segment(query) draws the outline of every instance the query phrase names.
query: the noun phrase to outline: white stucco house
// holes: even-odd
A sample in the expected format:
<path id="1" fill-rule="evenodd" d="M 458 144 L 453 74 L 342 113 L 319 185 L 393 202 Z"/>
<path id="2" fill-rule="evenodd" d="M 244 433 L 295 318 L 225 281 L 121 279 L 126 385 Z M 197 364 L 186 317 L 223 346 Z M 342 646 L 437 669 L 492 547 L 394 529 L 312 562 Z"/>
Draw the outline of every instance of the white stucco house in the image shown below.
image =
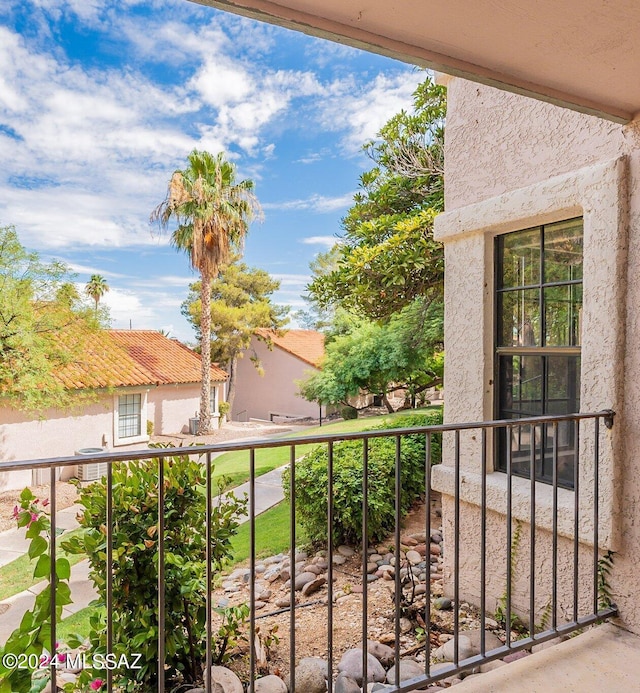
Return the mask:
<path id="1" fill-rule="evenodd" d="M 0 407 L 0 460 L 7 461 L 72 455 L 81 449 L 92 448 L 103 451 L 142 448 L 148 445 L 151 430 L 156 434 L 188 432 L 190 418 L 197 416 L 200 396 L 200 356 L 176 340 L 167 338 L 158 332 L 133 330 L 125 331 L 109 330 L 97 332 L 86 346 L 81 358 L 61 369 L 54 375 L 67 389 L 80 391 L 92 391 L 91 401 L 69 411 L 49 410 L 36 415 L 23 412 L 6 404 Z M 0 490 L 23 487 L 41 481 L 38 471 L 0 473 Z M 212 400 L 214 417 L 218 417 L 218 404 L 225 396 L 226 372 L 212 366 Z"/>
<path id="2" fill-rule="evenodd" d="M 243 421 L 251 419 L 272 420 L 279 417 L 294 418 L 310 417 L 319 418 L 320 409 L 317 403 L 307 401 L 299 395 L 296 382 L 306 377 L 310 371 L 318 370 L 324 355 L 324 334 L 311 330 L 292 329 L 279 333 L 268 330 L 259 330 L 252 339 L 249 347 L 238 361 L 236 376 L 236 392 L 231 419 Z M 326 416 L 326 408 L 322 407 L 322 416 Z"/>

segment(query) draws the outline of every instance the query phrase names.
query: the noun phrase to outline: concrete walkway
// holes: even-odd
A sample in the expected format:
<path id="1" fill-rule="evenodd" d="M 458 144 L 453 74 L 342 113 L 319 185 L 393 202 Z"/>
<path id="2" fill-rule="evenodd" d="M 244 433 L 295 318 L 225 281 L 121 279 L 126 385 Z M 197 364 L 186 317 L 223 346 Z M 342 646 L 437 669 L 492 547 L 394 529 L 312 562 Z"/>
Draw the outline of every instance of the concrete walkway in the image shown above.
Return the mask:
<path id="1" fill-rule="evenodd" d="M 18 627 L 25 612 L 32 608 L 36 597 L 49 583 L 43 581 L 22 592 L 0 602 L 0 644 L 4 644 L 11 633 Z M 73 602 L 62 610 L 64 618 L 86 607 L 97 596 L 89 579 L 89 562 L 85 560 L 71 567 L 70 585 Z M 286 466 L 273 470 L 255 479 L 255 514 L 258 515 L 282 501 L 284 497 L 282 486 L 282 474 Z M 24 539 L 25 528 L 6 531 L 0 534 L 0 567 L 27 553 L 30 540 Z M 57 527 L 68 531 L 78 526 L 76 516 L 81 506 L 75 505 L 58 512 L 56 516 Z M 232 489 L 235 495 L 239 498 L 249 494 L 249 482 Z M 241 524 L 248 521 L 248 515 L 240 519 Z"/>
<path id="2" fill-rule="evenodd" d="M 640 638 L 610 623 L 606 623 L 580 635 L 494 670 L 467 679 L 455 686 L 456 693 L 512 693 L 516 691 L 523 693 L 590 693 L 597 690 L 606 693 L 632 693 L 640 690 Z"/>

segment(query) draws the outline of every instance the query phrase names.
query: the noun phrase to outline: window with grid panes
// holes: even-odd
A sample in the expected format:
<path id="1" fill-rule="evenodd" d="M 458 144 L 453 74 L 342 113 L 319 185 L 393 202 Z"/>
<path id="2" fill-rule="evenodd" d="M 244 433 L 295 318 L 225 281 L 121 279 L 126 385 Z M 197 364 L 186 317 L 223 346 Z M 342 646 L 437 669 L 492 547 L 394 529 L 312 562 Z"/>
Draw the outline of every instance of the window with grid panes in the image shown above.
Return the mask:
<path id="1" fill-rule="evenodd" d="M 125 395 L 120 395 L 118 399 L 118 437 L 120 439 L 140 436 L 142 429 L 142 394 L 127 394 Z"/>
<path id="2" fill-rule="evenodd" d="M 583 229 L 581 218 L 497 236 L 496 241 L 496 416 L 500 419 L 513 419 L 548 414 L 578 413 L 580 405 L 580 356 L 582 303 Z M 553 475 L 554 428 L 551 424 L 533 427 L 513 427 L 509 441 L 505 430 L 497 431 L 497 468 L 506 471 L 508 449 L 510 448 L 513 474 L 530 477 L 532 460 L 536 479 L 551 482 Z M 558 483 L 572 488 L 576 448 L 576 436 L 574 422 L 561 422 L 557 427 Z"/>

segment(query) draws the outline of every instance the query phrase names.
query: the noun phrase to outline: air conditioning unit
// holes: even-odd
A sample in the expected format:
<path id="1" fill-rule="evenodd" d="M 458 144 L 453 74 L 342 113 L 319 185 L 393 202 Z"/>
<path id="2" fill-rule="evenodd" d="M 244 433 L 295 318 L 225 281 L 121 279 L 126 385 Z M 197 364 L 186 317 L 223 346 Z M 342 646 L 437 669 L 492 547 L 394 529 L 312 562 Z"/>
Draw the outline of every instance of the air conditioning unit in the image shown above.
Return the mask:
<path id="1" fill-rule="evenodd" d="M 99 463 L 81 464 L 77 465 L 77 477 L 80 482 L 92 482 L 100 480 L 104 476 L 106 476 L 108 465 L 105 461 Z M 105 451 L 103 448 L 93 447 L 91 448 L 84 448 L 77 450 L 75 454 L 79 456 L 90 456 L 101 453 Z"/>

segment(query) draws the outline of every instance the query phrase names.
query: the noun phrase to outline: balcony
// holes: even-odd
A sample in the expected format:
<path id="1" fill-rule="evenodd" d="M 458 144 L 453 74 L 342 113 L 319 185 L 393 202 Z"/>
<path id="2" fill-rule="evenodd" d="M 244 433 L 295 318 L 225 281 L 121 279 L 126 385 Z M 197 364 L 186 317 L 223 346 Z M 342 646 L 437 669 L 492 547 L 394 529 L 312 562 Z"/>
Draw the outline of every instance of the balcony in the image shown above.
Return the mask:
<path id="1" fill-rule="evenodd" d="M 119 522 L 113 500 L 118 490 L 117 463 L 153 460 L 155 493 L 152 505 L 166 510 L 149 519 L 148 545 L 156 565 L 153 602 L 148 604 L 149 626 L 158 637 L 142 653 L 145 665 L 156 673 L 152 690 L 185 693 L 198 687 L 160 676 L 173 652 L 167 570 L 177 560 L 168 547 L 174 517 L 167 514 L 168 473 L 179 457 L 190 456 L 201 464 L 205 511 L 202 516 L 205 632 L 188 635 L 202 641 L 202 659 L 193 670 L 203 672 L 199 684 L 208 693 L 217 689 L 212 674 L 219 624 L 216 616 L 220 579 L 216 568 L 218 539 L 213 529 L 220 501 L 213 488 L 215 454 L 230 451 L 247 452 L 249 555 L 245 572 L 247 617 L 241 633 L 247 644 L 227 666 L 237 671 L 247 692 L 263 691 L 259 676 L 271 670 L 265 665 L 264 638 L 270 619 L 285 618 L 288 627 L 280 630 L 278 647 L 286 652 L 286 665 L 271 672 L 287 681 L 291 670 L 304 656 L 319 655 L 327 664 L 329 692 L 353 690 L 338 669 L 345 649 L 355 649 L 356 686 L 371 680 L 381 664 L 366 655 L 368 642 L 380 634 L 372 610 L 374 583 L 371 553 L 383 543 L 390 551 L 388 579 L 376 581 L 389 589 L 390 637 L 384 675 L 386 690 L 404 693 L 491 669 L 496 660 L 512 659 L 617 616 L 608 588 L 608 572 L 612 565 L 606 493 L 606 436 L 614 421 L 613 411 L 586 414 L 384 430 L 180 448 L 164 448 L 83 456 L 83 463 L 107 463 L 101 532 L 105 540 L 95 553 L 102 557 L 101 593 L 106 615 L 103 653 L 122 652 L 120 637 L 122 605 L 113 587 L 121 569 Z M 288 451 L 287 492 L 292 504 L 288 520 L 290 565 L 296 564 L 297 524 L 302 490 L 299 479 L 304 460 L 296 451 L 311 443 L 326 452 L 326 556 L 318 592 L 303 598 L 294 578 L 290 580 L 284 607 L 260 604 L 257 580 L 261 547 L 256 538 L 256 456 L 262 450 L 282 448 Z M 345 553 L 353 554 L 349 591 L 357 604 L 357 621 L 347 625 L 338 589 L 341 566 L 328 558 L 339 555 L 335 531 L 339 451 L 346 440 L 360 451 L 352 473 L 360 510 L 357 518 L 360 540 Z M 424 513 L 425 561 L 414 558 L 402 530 L 407 447 L 421 445 L 421 497 L 434 501 L 434 476 L 442 493 L 442 560 L 430 561 L 430 540 L 440 529 L 432 512 Z M 543 677 L 569 671 L 565 656 L 551 660 L 547 650 L 458 684 L 461 690 L 513 690 L 509 682 L 531 680 L 542 657 L 540 690 L 555 690 L 545 685 Z M 393 513 L 393 533 L 384 541 L 369 541 L 378 511 L 373 500 L 373 454 L 381 439 L 393 449 L 393 468 L 387 480 Z M 557 646 L 576 661 L 593 655 L 593 648 L 615 645 L 604 666 L 629 648 L 629 639 L 609 624 Z M 50 537 L 56 537 L 55 483 L 59 468 L 77 464 L 77 457 L 0 463 L 0 471 L 33 469 L 48 470 L 51 480 Z M 61 605 L 54 599 L 48 608 L 47 649 L 56 652 Z M 513 442 L 506 447 L 505 472 L 493 472 L 489 461 L 499 438 Z M 309 638 L 301 638 L 299 625 L 308 609 L 314 609 L 314 651 L 307 651 Z M 122 691 L 121 670 L 105 670 L 102 691 Z M 449 604 L 450 633 L 444 634 L 437 616 L 436 595 Z M 49 541 L 49 579 L 54 582 L 58 543 Z M 478 625 L 478 642 L 471 652 L 465 632 L 471 619 Z M 406 647 L 407 603 L 412 620 L 409 627 L 418 646 Z M 550 473 L 547 484 L 536 478 L 541 457 Z M 49 666 L 52 691 L 61 680 L 59 666 Z M 437 662 L 434 657 L 448 640 L 449 661 Z M 431 467 L 434 447 L 442 447 L 443 464 Z M 295 677 L 288 690 L 310 693 Z M 573 463 L 570 476 L 561 467 L 572 454 Z M 423 600 L 417 598 L 416 584 L 425 584 Z M 609 690 L 616 690 L 610 670 L 606 673 Z M 433 591 L 442 573 L 443 593 Z M 570 668 L 576 682 L 581 668 Z M 627 676 L 624 665 L 616 673 Z"/>

